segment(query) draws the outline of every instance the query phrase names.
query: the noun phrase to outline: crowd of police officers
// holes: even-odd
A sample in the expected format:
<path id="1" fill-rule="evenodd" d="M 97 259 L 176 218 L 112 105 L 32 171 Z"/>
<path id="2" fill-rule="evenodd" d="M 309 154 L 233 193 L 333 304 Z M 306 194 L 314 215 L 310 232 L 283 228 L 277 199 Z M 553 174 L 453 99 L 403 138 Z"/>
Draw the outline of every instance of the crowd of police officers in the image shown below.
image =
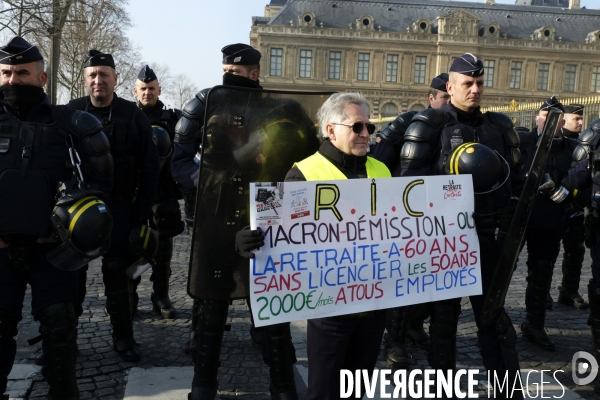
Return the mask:
<path id="1" fill-rule="evenodd" d="M 139 299 L 136 290 L 144 270 L 151 268 L 153 310 L 163 318 L 176 318 L 177 312 L 168 296 L 174 237 L 193 227 L 195 214 L 211 203 L 211 193 L 196 196 L 199 187 L 218 187 L 218 195 L 228 196 L 227 185 L 233 181 L 244 198 L 251 181 L 297 181 L 472 173 L 475 193 L 474 220 L 480 244 L 483 295 L 469 297 L 478 329 L 477 339 L 486 369 L 514 380 L 519 371 L 515 328 L 502 306 L 488 318 L 483 318 L 484 300 L 490 289 L 505 239 L 550 110 L 559 110 L 565 116 L 552 141 L 523 242 L 527 247 L 526 317 L 521 323 L 522 337 L 547 350 L 556 348 L 543 327 L 547 311 L 553 309 L 549 291 L 562 240 L 564 248 L 559 302 L 581 310 L 589 307 L 594 350 L 600 360 L 600 240 L 595 239 L 600 228 L 600 118 L 583 130 L 583 105 L 563 105 L 553 96 L 541 105 L 533 129 L 516 128 L 505 114 L 480 111 L 484 70 L 482 61 L 468 52 L 454 60 L 449 71 L 433 79 L 428 95 L 430 107 L 424 111 L 403 113 L 379 133 L 372 156 L 367 156 L 367 144 L 376 127 L 368 121 L 366 100 L 358 93 L 332 94 L 317 112 L 319 131 L 298 102 L 266 96 L 261 105 L 269 109 L 258 118 L 236 116 L 249 106 L 243 98 L 222 99 L 207 106 L 208 89 L 202 90 L 180 110 L 169 109 L 158 99 L 162 91 L 155 73 L 147 64 L 140 70 L 134 89 L 135 103 L 116 96 L 117 68 L 112 55 L 90 49 L 82 66 L 87 95 L 64 106 L 51 105 L 43 89 L 47 79 L 43 58 L 37 47 L 18 36 L 0 49 L 0 394 L 5 392 L 16 353 L 16 337 L 27 283 L 32 289 L 32 315 L 39 323 L 43 350 L 42 373 L 50 385 L 48 399 L 79 399 L 75 372 L 77 324 L 85 295 L 87 264 L 100 256 L 114 349 L 123 360 L 137 362 L 142 355 L 134 337 L 133 320 Z M 373 370 L 383 336 L 388 364 L 396 369 L 408 367 L 407 340 L 427 350 L 430 367 L 444 371 L 456 369 L 456 334 L 461 305 L 460 298 L 404 307 L 308 321 L 309 386 L 307 396 L 310 400 L 339 398 L 339 368 Z M 195 298 L 189 347 L 195 366 L 190 399 L 212 400 L 217 394 L 219 358 L 228 313 L 229 297 L 207 295 Z M 270 366 L 270 392 L 273 399 L 298 399 L 292 366 L 296 361 L 289 323 L 251 329 L 252 340 L 261 346 L 264 362 Z M 260 91 L 260 52 L 247 45 L 237 44 L 223 47 L 223 86 Z M 209 246 L 224 239 L 229 258 L 245 259 L 264 244 L 261 231 L 238 227 L 197 236 Z M 589 306 L 578 291 L 585 249 L 584 244 L 591 249 L 593 277 L 588 284 Z M 242 157 L 231 148 L 240 132 L 245 143 L 261 142 Z M 522 398 L 522 393 L 497 388 L 501 398 Z M 216 109 L 234 122 L 214 118 Z M 179 203 L 183 198 L 186 222 L 182 221 Z M 219 132 L 229 123 L 240 129 Z M 430 318 L 429 335 L 422 326 Z M 222 270 L 217 264 L 207 269 Z"/>

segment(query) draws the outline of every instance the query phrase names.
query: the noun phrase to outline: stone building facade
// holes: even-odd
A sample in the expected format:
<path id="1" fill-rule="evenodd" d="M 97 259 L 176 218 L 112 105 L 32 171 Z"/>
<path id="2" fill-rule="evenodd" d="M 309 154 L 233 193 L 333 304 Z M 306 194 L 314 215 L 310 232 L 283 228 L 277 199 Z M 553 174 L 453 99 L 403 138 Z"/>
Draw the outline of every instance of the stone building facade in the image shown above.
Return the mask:
<path id="1" fill-rule="evenodd" d="M 249 43 L 262 52 L 261 81 L 266 89 L 333 91 L 361 91 L 368 98 L 372 119 L 396 116 L 401 112 L 426 108 L 428 85 L 433 77 L 448 70 L 454 58 L 468 52 L 480 57 L 486 65 L 484 107 L 507 105 L 513 100 L 522 103 L 542 100 L 554 94 L 560 97 L 580 97 L 600 92 L 600 10 L 580 9 L 578 0 L 517 0 L 515 5 L 495 4 L 495 0 L 487 0 L 483 3 L 430 0 L 271 0 L 263 17 L 253 17 Z"/>

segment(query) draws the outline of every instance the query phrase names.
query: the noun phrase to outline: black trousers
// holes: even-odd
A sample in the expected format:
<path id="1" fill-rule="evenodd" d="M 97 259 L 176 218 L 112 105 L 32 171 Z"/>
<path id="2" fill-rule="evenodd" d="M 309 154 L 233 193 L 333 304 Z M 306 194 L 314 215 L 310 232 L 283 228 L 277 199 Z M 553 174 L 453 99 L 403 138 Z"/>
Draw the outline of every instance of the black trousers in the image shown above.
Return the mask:
<path id="1" fill-rule="evenodd" d="M 308 320 L 307 337 L 307 350 L 309 370 L 308 375 L 308 381 L 307 400 L 332 400 L 340 398 L 340 369 L 347 369 L 353 371 L 367 369 L 371 374 L 375 366 L 380 349 L 387 316 L 386 309 L 367 313 L 362 316 L 355 315 L 332 317 Z M 361 394 L 364 395 L 364 387 Z"/>

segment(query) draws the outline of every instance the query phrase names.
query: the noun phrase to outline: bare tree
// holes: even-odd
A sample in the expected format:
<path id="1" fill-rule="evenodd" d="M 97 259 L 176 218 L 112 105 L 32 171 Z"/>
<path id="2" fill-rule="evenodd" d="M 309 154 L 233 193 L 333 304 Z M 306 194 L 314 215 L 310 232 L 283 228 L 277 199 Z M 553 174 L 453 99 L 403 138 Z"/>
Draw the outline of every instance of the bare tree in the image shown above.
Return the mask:
<path id="1" fill-rule="evenodd" d="M 185 103 L 195 95 L 198 91 L 197 87 L 190 79 L 187 75 L 183 74 L 179 74 L 174 77 L 170 90 L 170 94 L 169 98 L 172 102 L 173 107 L 181 109 Z"/>
<path id="2" fill-rule="evenodd" d="M 131 44 L 124 31 L 131 26 L 131 21 L 125 7 L 128 0 L 2 0 L 0 11 L 0 26 L 3 36 L 21 35 L 25 37 L 40 48 L 46 59 L 50 58 L 51 40 L 59 35 L 60 41 L 60 54 L 61 60 L 58 71 L 58 84 L 62 91 L 60 98 L 64 101 L 85 95 L 83 83 L 82 65 L 88 50 L 94 49 L 113 54 L 120 78 L 116 89 L 118 94 L 131 98 L 132 82 L 137 73 L 136 67 L 139 63 L 139 51 Z"/>

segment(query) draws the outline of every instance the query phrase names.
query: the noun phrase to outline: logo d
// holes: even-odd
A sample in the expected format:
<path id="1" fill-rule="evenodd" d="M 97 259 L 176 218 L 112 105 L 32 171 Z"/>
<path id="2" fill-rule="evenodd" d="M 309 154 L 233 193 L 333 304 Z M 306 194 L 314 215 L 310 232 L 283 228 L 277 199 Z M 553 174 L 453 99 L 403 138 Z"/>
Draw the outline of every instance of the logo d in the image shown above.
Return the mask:
<path id="1" fill-rule="evenodd" d="M 581 386 L 589 384 L 595 379 L 598 374 L 598 364 L 594 356 L 587 352 L 583 351 L 580 351 L 575 353 L 572 359 L 572 376 L 574 383 Z M 580 377 L 577 375 L 581 375 L 585 374 L 591 365 L 591 369 L 587 377 Z M 582 361 L 577 361 L 582 359 Z"/>

